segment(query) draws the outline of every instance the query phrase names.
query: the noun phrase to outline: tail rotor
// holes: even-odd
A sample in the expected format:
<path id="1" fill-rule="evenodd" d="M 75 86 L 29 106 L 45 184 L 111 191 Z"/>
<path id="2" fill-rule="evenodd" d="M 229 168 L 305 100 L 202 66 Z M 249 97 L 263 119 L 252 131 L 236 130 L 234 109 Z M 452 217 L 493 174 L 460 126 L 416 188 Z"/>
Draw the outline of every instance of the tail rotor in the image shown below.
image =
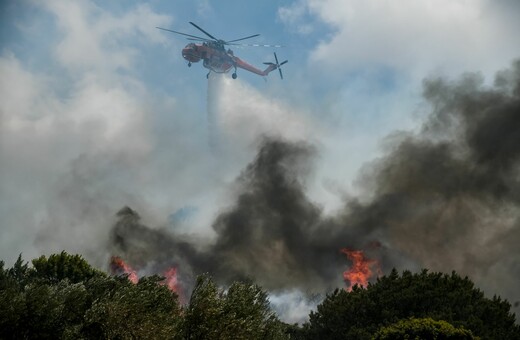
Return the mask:
<path id="1" fill-rule="evenodd" d="M 281 79 L 283 79 L 283 74 L 281 68 L 281 66 L 287 63 L 289 61 L 287 60 L 286 60 L 280 63 L 278 60 L 276 53 L 275 51 L 274 54 L 274 55 L 276 63 L 269 62 L 265 62 L 263 63 L 267 65 L 271 65 L 275 66 L 275 69 L 278 69 L 280 76 Z"/>

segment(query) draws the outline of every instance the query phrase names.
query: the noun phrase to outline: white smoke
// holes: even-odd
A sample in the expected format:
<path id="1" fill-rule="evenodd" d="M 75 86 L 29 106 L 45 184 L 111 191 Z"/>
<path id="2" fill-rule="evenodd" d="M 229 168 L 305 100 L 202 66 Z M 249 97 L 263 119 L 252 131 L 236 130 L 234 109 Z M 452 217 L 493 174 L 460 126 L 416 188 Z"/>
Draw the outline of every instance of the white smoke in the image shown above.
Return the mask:
<path id="1" fill-rule="evenodd" d="M 322 132 L 317 122 L 312 120 L 304 110 L 279 100 L 259 91 L 240 79 L 233 80 L 228 74 L 216 74 L 212 72 L 208 80 L 208 115 L 210 142 L 217 151 L 241 160 L 240 166 L 246 163 L 254 152 L 261 136 L 276 137 L 291 141 L 316 141 Z"/>
<path id="2" fill-rule="evenodd" d="M 269 297 L 271 305 L 278 315 L 284 322 L 292 324 L 297 323 L 302 323 L 308 320 L 309 313 L 316 308 L 323 298 L 322 296 L 308 297 L 302 292 L 297 290 L 290 291 L 277 293 L 271 293 Z"/>

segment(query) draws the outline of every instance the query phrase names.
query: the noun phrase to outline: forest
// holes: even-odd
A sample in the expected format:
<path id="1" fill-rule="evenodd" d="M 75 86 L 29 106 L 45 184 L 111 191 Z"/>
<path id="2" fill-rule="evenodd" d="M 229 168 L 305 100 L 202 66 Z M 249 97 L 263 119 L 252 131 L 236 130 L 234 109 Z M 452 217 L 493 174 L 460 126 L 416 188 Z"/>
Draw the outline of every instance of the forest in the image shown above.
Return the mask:
<path id="1" fill-rule="evenodd" d="M 11 268 L 5 268 L 4 262 L 0 262 L 0 339 L 7 339 L 409 339 L 520 339 L 520 327 L 516 322 L 509 302 L 496 296 L 488 298 L 469 279 L 454 272 L 449 274 L 430 272 L 425 269 L 417 273 L 406 271 L 399 273 L 396 269 L 364 287 L 356 285 L 350 291 L 340 288 L 328 294 L 304 324 L 287 324 L 282 321 L 270 305 L 268 292 L 252 281 L 237 281 L 222 288 L 208 273 L 199 275 L 188 301 L 181 303 L 177 294 L 165 281 L 165 277 L 157 276 L 141 277 L 138 281 L 129 279 L 128 275 L 110 275 L 92 266 L 79 255 L 72 255 L 64 252 L 34 259 L 30 263 L 23 261 L 21 254 Z"/>

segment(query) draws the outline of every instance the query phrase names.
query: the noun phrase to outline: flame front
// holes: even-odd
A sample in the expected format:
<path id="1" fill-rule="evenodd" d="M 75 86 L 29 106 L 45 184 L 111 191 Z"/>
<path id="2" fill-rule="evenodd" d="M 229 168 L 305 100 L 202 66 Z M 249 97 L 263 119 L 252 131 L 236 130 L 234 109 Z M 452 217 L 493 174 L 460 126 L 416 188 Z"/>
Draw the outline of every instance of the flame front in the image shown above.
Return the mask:
<path id="1" fill-rule="evenodd" d="M 348 259 L 352 261 L 352 265 L 350 269 L 343 272 L 344 280 L 350 285 L 346 288 L 349 293 L 356 284 L 365 287 L 368 285 L 369 280 L 373 277 L 373 273 L 372 268 L 375 267 L 379 275 L 380 271 L 379 264 L 377 260 L 367 259 L 364 254 L 362 250 L 351 250 L 346 248 L 342 248 L 341 252 L 347 255 Z"/>
<path id="2" fill-rule="evenodd" d="M 168 289 L 174 292 L 178 293 L 179 290 L 177 272 L 177 268 L 175 267 L 171 267 L 171 268 L 167 270 L 164 274 L 165 280 L 164 279 L 164 283 L 168 288 Z"/>
<path id="3" fill-rule="evenodd" d="M 121 258 L 117 256 L 112 256 L 110 262 L 110 270 L 112 275 L 127 275 L 130 282 L 136 284 L 140 281 L 136 271 Z M 165 285 L 171 291 L 177 293 L 179 296 L 180 290 L 177 273 L 177 267 L 170 267 L 164 274 L 165 279 L 160 283 Z"/>
<path id="4" fill-rule="evenodd" d="M 135 270 L 130 267 L 127 263 L 125 263 L 123 259 L 117 256 L 112 256 L 111 258 L 110 265 L 111 273 L 114 275 L 120 275 L 124 274 L 128 275 L 128 280 L 135 284 L 137 284 L 139 280 L 139 279 Z"/>

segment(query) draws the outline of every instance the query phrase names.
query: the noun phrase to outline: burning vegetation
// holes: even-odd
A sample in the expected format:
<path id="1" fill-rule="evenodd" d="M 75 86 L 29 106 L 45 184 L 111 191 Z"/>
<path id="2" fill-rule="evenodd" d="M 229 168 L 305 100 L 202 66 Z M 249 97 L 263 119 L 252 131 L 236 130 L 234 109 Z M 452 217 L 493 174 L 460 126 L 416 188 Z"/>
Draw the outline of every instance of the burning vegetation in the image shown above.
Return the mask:
<path id="1" fill-rule="evenodd" d="M 346 287 L 347 291 L 352 291 L 352 288 L 356 285 L 366 288 L 369 282 L 374 276 L 374 269 L 378 276 L 382 275 L 378 261 L 376 260 L 366 258 L 364 252 L 360 250 L 351 250 L 344 248 L 340 251 L 345 254 L 352 263 L 350 268 L 343 272 L 343 277 L 348 287 Z M 117 256 L 112 256 L 109 265 L 111 275 L 118 276 L 126 276 L 131 283 L 136 284 L 140 281 L 137 272 L 121 258 Z M 171 267 L 163 273 L 164 281 L 160 283 L 167 286 L 170 291 L 180 294 L 180 289 L 176 267 Z"/>
<path id="2" fill-rule="evenodd" d="M 369 280 L 373 278 L 374 274 L 373 270 L 375 269 L 377 275 L 381 276 L 381 270 L 379 264 L 377 260 L 369 259 L 366 258 L 364 252 L 360 250 L 351 250 L 344 248 L 340 251 L 345 254 L 352 263 L 352 266 L 347 270 L 343 272 L 343 277 L 346 283 L 348 284 L 347 291 L 352 291 L 352 289 L 355 285 L 359 285 L 361 287 L 367 287 Z"/>
<path id="3" fill-rule="evenodd" d="M 137 272 L 121 258 L 117 256 L 112 256 L 110 260 L 110 271 L 111 275 L 120 276 L 126 276 L 131 283 L 136 284 L 139 282 L 139 278 Z M 179 285 L 177 275 L 177 268 L 172 267 L 163 272 L 164 280 L 160 283 L 166 286 L 169 290 L 178 294 L 180 293 Z"/>
<path id="4" fill-rule="evenodd" d="M 136 284 L 138 283 L 139 279 L 135 270 L 133 269 L 127 264 L 121 258 L 117 256 L 112 256 L 110 262 L 110 271 L 112 275 L 117 275 L 115 276 L 123 275 L 127 276 L 128 280 L 133 283 Z"/>
<path id="5" fill-rule="evenodd" d="M 191 291 L 197 274 L 208 272 L 223 286 L 238 279 L 250 278 L 272 292 L 294 290 L 308 293 L 330 291 L 344 280 L 349 290 L 356 284 L 363 286 L 380 273 L 388 273 L 393 267 L 417 269 L 425 267 L 440 271 L 456 271 L 472 276 L 487 289 L 496 288 L 514 301 L 520 300 L 517 289 L 519 273 L 514 259 L 519 259 L 520 183 L 518 176 L 520 153 L 517 146 L 520 139 L 520 62 L 515 62 L 512 69 L 498 72 L 494 87 L 485 87 L 479 74 L 467 74 L 457 81 L 433 79 L 424 81 L 424 95 L 433 110 L 419 133 L 396 133 L 387 140 L 389 146 L 387 154 L 364 168 L 358 183 L 370 194 L 363 198 L 344 198 L 344 208 L 336 215 L 325 215 L 320 206 L 307 197 L 305 185 L 308 175 L 313 172 L 316 148 L 306 143 L 297 143 L 266 137 L 260 142 L 257 155 L 236 179 L 236 195 L 232 204 L 218 214 L 211 226 L 216 235 L 211 244 L 201 244 L 195 238 L 170 232 L 163 228 L 153 228 L 142 223 L 138 214 L 130 208 L 124 208 L 118 214 L 119 219 L 111 231 L 110 253 L 119 255 L 139 270 L 146 268 L 146 272 L 163 274 L 171 267 L 182 268 L 182 275 L 176 276 L 176 286 Z M 363 246 L 375 240 L 381 245 L 362 254 Z M 501 276 L 502 280 L 492 282 L 486 278 L 490 274 Z M 338 249 L 353 263 L 345 272 L 345 259 Z"/>
<path id="6" fill-rule="evenodd" d="M 141 223 L 139 215 L 127 206 L 118 213 L 119 219 L 112 231 L 112 252 L 119 254 L 137 268 L 147 268 L 148 272 L 164 274 L 171 267 L 181 267 L 187 277 L 177 278 L 176 286 L 182 286 L 189 291 L 194 283 L 193 279 L 197 273 L 210 272 L 221 284 L 227 284 L 237 279 L 251 278 L 271 290 L 297 289 L 312 292 L 327 290 L 341 282 L 341 270 L 345 264 L 344 259 L 336 252 L 344 247 L 346 242 L 353 244 L 366 244 L 368 236 L 346 227 L 348 223 L 342 218 L 330 218 L 322 216 L 321 209 L 306 197 L 303 184 L 305 175 L 311 170 L 310 158 L 316 153 L 310 145 L 301 145 L 265 138 L 254 162 L 250 164 L 237 180 L 239 192 L 235 205 L 218 215 L 213 225 L 217 235 L 215 242 L 206 248 L 197 247 L 195 242 L 183 236 L 172 234 L 163 229 L 153 229 Z M 356 257 L 349 275 L 356 275 L 358 281 L 351 281 L 352 285 L 356 283 L 366 285 L 372 273 L 362 272 L 361 263 L 365 259 Z M 372 249 L 372 253 L 377 253 L 380 249 Z M 370 259 L 368 267 L 374 266 Z"/>

